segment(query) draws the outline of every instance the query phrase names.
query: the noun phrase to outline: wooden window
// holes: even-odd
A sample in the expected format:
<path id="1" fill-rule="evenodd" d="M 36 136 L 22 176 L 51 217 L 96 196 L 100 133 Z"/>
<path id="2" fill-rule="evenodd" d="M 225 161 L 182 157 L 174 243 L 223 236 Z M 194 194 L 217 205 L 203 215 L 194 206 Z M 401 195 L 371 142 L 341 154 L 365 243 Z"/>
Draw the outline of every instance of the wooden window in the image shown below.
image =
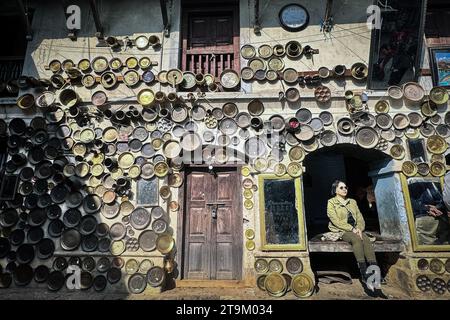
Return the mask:
<path id="1" fill-rule="evenodd" d="M 427 9 L 425 27 L 425 34 L 428 46 L 450 45 L 450 5 L 447 0 L 429 0 L 427 4 Z"/>
<path id="2" fill-rule="evenodd" d="M 233 69 L 239 72 L 239 32 L 237 8 L 234 6 L 220 6 L 222 7 L 196 8 L 187 7 L 183 8 L 182 49 L 181 67 L 183 71 L 190 71 L 194 73 L 211 74 L 218 78 L 223 70 L 228 69 Z"/>

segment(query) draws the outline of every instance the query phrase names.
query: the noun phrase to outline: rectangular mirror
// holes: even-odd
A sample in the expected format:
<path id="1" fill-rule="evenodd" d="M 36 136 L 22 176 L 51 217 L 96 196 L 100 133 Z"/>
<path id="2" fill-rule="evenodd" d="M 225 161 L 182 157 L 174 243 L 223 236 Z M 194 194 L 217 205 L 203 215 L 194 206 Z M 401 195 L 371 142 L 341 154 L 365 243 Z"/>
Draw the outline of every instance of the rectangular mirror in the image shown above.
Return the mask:
<path id="1" fill-rule="evenodd" d="M 137 181 L 137 194 L 136 196 L 138 205 L 147 206 L 159 206 L 159 197 L 158 178 L 153 178 L 148 180 L 141 179 Z"/>
<path id="2" fill-rule="evenodd" d="M 289 176 L 280 177 L 275 175 L 259 175 L 259 191 L 261 228 L 262 250 L 305 250 L 306 246 L 303 210 L 303 205 L 300 178 L 293 179 Z"/>
<path id="3" fill-rule="evenodd" d="M 442 179 L 438 177 L 415 177 L 407 178 L 402 175 L 402 179 L 403 189 L 408 216 L 412 242 L 414 251 L 445 251 L 450 250 L 450 223 L 448 213 L 442 198 Z"/>
<path id="4" fill-rule="evenodd" d="M 424 139 L 408 139 L 408 147 L 411 161 L 418 163 L 423 162 L 427 162 L 427 159 L 425 146 Z"/>
<path id="5" fill-rule="evenodd" d="M 377 1 L 373 3 L 381 8 L 381 29 L 374 29 L 372 33 L 370 65 L 368 84 L 369 89 L 378 89 L 383 90 L 393 85 L 401 85 L 408 82 L 417 80 L 420 63 L 421 50 L 423 43 L 424 21 L 426 6 L 426 0 L 393 0 L 385 2 Z"/>

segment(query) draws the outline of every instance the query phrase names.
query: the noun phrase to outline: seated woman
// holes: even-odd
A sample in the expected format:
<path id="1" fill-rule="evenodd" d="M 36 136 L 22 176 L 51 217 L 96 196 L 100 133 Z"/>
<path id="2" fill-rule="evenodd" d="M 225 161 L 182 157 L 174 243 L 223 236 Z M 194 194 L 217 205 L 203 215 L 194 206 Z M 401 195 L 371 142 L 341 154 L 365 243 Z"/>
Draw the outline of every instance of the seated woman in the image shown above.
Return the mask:
<path id="1" fill-rule="evenodd" d="M 375 253 L 369 238 L 364 232 L 365 226 L 365 222 L 355 200 L 347 198 L 348 190 L 346 184 L 342 181 L 336 180 L 332 185 L 331 193 L 333 198 L 329 199 L 327 205 L 327 214 L 330 220 L 329 227 L 330 231 L 339 234 L 341 239 L 351 244 L 356 258 L 361 275 L 361 280 L 364 286 L 366 285 L 367 276 L 366 272 L 367 268 L 367 263 L 370 265 L 377 265 Z M 379 289 L 375 291 L 382 297 L 382 293 Z"/>

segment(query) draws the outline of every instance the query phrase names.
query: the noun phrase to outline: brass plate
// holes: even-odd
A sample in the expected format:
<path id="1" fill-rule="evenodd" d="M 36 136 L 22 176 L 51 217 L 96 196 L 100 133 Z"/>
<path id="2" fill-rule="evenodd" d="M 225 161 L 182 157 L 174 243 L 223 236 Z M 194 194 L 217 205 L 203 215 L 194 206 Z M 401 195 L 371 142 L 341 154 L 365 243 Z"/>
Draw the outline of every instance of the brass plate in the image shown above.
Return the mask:
<path id="1" fill-rule="evenodd" d="M 250 189 L 244 189 L 243 195 L 245 199 L 252 199 L 253 197 L 253 191 Z"/>
<path id="2" fill-rule="evenodd" d="M 145 88 L 140 91 L 137 96 L 137 100 L 141 105 L 145 107 L 150 105 L 153 103 L 155 96 L 154 98 L 154 93 L 151 89 Z"/>
<path id="3" fill-rule="evenodd" d="M 140 176 L 141 172 L 141 167 L 137 165 L 133 165 L 129 168 L 128 173 L 128 177 L 135 179 Z"/>
<path id="4" fill-rule="evenodd" d="M 281 71 L 283 70 L 285 65 L 282 59 L 278 57 L 272 57 L 268 62 L 268 67 L 270 70 L 277 71 Z"/>
<path id="5" fill-rule="evenodd" d="M 126 246 L 125 247 L 125 242 L 121 240 L 117 241 L 113 241 L 111 244 L 110 251 L 112 255 L 117 256 L 121 255 L 125 250 Z"/>
<path id="6" fill-rule="evenodd" d="M 158 252 L 159 251 L 163 254 L 167 254 L 171 252 L 173 248 L 175 243 L 174 240 L 171 235 L 167 234 L 162 234 L 158 236 L 156 243 L 157 247 Z"/>
<path id="7" fill-rule="evenodd" d="M 110 175 L 112 179 L 116 180 L 121 177 L 123 176 L 123 170 L 120 168 L 117 168 L 113 169 L 110 173 Z"/>
<path id="8" fill-rule="evenodd" d="M 429 96 L 430 100 L 432 100 L 435 104 L 440 105 L 447 103 L 447 102 L 449 99 L 449 95 L 447 89 L 448 88 L 440 87 L 435 87 L 430 91 Z"/>
<path id="9" fill-rule="evenodd" d="M 288 164 L 287 169 L 288 174 L 292 177 L 296 178 L 301 176 L 303 172 L 303 170 L 299 162 L 292 162 Z"/>
<path id="10" fill-rule="evenodd" d="M 254 205 L 252 200 L 248 199 L 247 198 L 244 202 L 244 206 L 247 210 L 251 210 L 253 208 L 253 204 Z"/>
<path id="11" fill-rule="evenodd" d="M 138 64 L 138 62 L 137 58 L 133 57 L 130 57 L 126 59 L 125 64 L 129 69 L 132 69 L 137 68 Z"/>
<path id="12" fill-rule="evenodd" d="M 246 243 L 246 249 L 250 251 L 253 251 L 255 248 L 255 242 L 252 240 L 247 240 Z"/>
<path id="13" fill-rule="evenodd" d="M 241 56 L 245 59 L 251 59 L 255 57 L 256 53 L 256 52 L 255 48 L 251 45 L 245 44 L 247 45 L 242 46 L 240 52 L 241 52 Z"/>
<path id="14" fill-rule="evenodd" d="M 285 293 L 287 289 L 287 285 L 285 277 L 280 274 L 275 272 L 276 273 L 271 273 L 266 277 L 264 282 L 264 286 L 267 292 L 272 296 L 279 297 L 285 294 Z"/>
<path id="15" fill-rule="evenodd" d="M 241 170 L 241 172 L 242 176 L 247 177 L 250 175 L 251 171 L 251 169 L 247 166 L 243 166 Z"/>
<path id="16" fill-rule="evenodd" d="M 430 168 L 430 173 L 434 176 L 439 177 L 445 175 L 446 171 L 445 164 L 439 161 L 435 161 L 431 163 Z"/>
<path id="17" fill-rule="evenodd" d="M 177 69 L 171 69 L 167 71 L 166 79 L 167 77 L 167 82 L 172 85 L 180 85 L 183 81 L 183 74 L 181 70 Z"/>
<path id="18" fill-rule="evenodd" d="M 284 70 L 283 74 L 283 78 L 286 83 L 296 83 L 298 79 L 298 74 L 296 70 L 292 68 L 288 68 Z"/>
<path id="19" fill-rule="evenodd" d="M 390 150 L 390 154 L 394 159 L 398 160 L 402 160 L 405 156 L 405 148 L 401 145 L 393 145 Z"/>
<path id="20" fill-rule="evenodd" d="M 402 165 L 402 172 L 408 177 L 412 177 L 416 175 L 418 171 L 417 165 L 413 162 L 411 161 L 404 161 Z"/>
<path id="21" fill-rule="evenodd" d="M 177 188 L 181 187 L 182 183 L 183 183 L 183 179 L 181 174 L 179 173 L 174 173 L 170 175 L 169 174 L 168 180 L 168 184 L 170 187 Z"/>
<path id="22" fill-rule="evenodd" d="M 258 49 L 258 53 L 261 58 L 266 59 L 270 58 L 271 57 L 273 53 L 273 49 L 270 45 L 264 44 L 265 45 L 261 45 Z"/>
<path id="23" fill-rule="evenodd" d="M 283 269 L 283 265 L 280 260 L 276 259 L 273 259 L 269 261 L 269 271 L 271 272 L 282 273 Z"/>
<path id="24" fill-rule="evenodd" d="M 112 70 L 115 71 L 119 70 L 123 65 L 122 61 L 118 58 L 113 58 L 109 61 L 109 65 Z"/>
<path id="25" fill-rule="evenodd" d="M 432 117 L 437 114 L 437 105 L 433 102 L 429 100 L 427 100 L 423 102 L 421 106 L 421 113 L 426 117 Z"/>
<path id="26" fill-rule="evenodd" d="M 93 130 L 89 128 L 85 128 L 87 129 L 83 129 L 80 134 L 80 141 L 83 143 L 88 143 L 92 142 L 95 138 L 95 134 L 94 130 Z"/>
<path id="27" fill-rule="evenodd" d="M 388 113 L 390 108 L 389 102 L 385 100 L 379 100 L 375 105 L 375 112 L 379 114 L 384 113 Z"/>
<path id="28" fill-rule="evenodd" d="M 151 65 L 151 61 L 149 57 L 142 57 L 139 61 L 139 65 L 141 69 L 146 69 L 150 67 Z"/>
<path id="29" fill-rule="evenodd" d="M 257 273 L 265 273 L 269 271 L 269 267 L 268 262 L 266 259 L 260 259 L 262 258 L 258 259 L 257 259 L 254 264 L 254 267 Z"/>
<path id="30" fill-rule="evenodd" d="M 167 163 L 162 161 L 157 163 L 154 166 L 154 171 L 156 176 L 161 178 L 167 175 L 169 169 Z"/>
<path id="31" fill-rule="evenodd" d="M 108 69 L 108 60 L 104 57 L 97 57 L 93 59 L 91 65 L 93 69 L 96 73 L 102 73 Z"/>
<path id="32" fill-rule="evenodd" d="M 123 81 L 126 85 L 130 87 L 135 85 L 139 82 L 140 78 L 138 73 L 134 70 L 129 70 L 124 74 L 123 79 Z"/>
<path id="33" fill-rule="evenodd" d="M 108 143 L 109 143 L 113 142 L 117 140 L 119 134 L 117 130 L 118 129 L 116 129 L 112 127 L 109 127 L 103 130 L 103 132 L 102 137 L 103 135 L 103 140 Z"/>
<path id="34" fill-rule="evenodd" d="M 118 163 L 119 167 L 123 169 L 127 169 L 131 167 L 134 164 L 135 158 L 130 152 L 125 152 L 121 154 L 120 154 L 118 158 Z"/>
<path id="35" fill-rule="evenodd" d="M 441 137 L 437 135 L 432 135 L 434 136 L 430 136 L 427 140 L 427 149 L 430 153 L 437 154 L 442 154 L 446 151 L 448 147 L 447 143 L 444 138 Z"/>
<path id="36" fill-rule="evenodd" d="M 291 285 L 292 290 L 294 294 L 298 297 L 302 298 L 309 297 L 314 291 L 314 284 L 312 278 L 305 274 L 298 274 L 293 277 Z"/>
<path id="37" fill-rule="evenodd" d="M 433 258 L 430 262 L 429 267 L 432 272 L 436 274 L 441 275 L 445 273 L 445 266 L 443 262 L 441 260 L 437 258 Z"/>
<path id="38" fill-rule="evenodd" d="M 245 233 L 245 237 L 250 240 L 253 240 L 255 236 L 255 233 L 253 229 L 246 229 Z"/>
<path id="39" fill-rule="evenodd" d="M 291 148 L 289 152 L 289 157 L 291 161 L 295 161 L 302 162 L 305 156 L 305 153 L 302 147 L 299 146 L 295 146 Z"/>
<path id="40" fill-rule="evenodd" d="M 268 166 L 268 161 L 264 158 L 256 158 L 254 161 L 253 166 L 255 170 L 259 172 L 263 172 L 263 171 L 267 170 Z"/>
<path id="41" fill-rule="evenodd" d="M 137 272 L 139 268 L 139 264 L 137 260 L 133 259 L 129 259 L 125 264 L 125 269 L 126 273 L 130 275 L 135 273 Z"/>
<path id="42" fill-rule="evenodd" d="M 120 212 L 123 216 L 127 216 L 131 214 L 135 208 L 133 204 L 129 201 L 123 201 L 120 205 Z"/>
<path id="43" fill-rule="evenodd" d="M 285 165 L 281 163 L 277 163 L 274 167 L 274 173 L 278 176 L 282 176 L 286 174 L 287 170 L 286 166 Z"/>

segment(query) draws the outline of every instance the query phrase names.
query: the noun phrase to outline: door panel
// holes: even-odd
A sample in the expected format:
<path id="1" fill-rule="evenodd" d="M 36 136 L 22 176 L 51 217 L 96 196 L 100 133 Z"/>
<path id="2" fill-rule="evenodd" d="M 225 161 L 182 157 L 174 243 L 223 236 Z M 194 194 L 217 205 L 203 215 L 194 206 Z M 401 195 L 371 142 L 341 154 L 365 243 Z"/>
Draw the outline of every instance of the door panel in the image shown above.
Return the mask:
<path id="1" fill-rule="evenodd" d="M 240 189 L 237 171 L 232 171 L 228 169 L 221 169 L 214 175 L 207 172 L 193 172 L 187 175 L 185 231 L 185 270 L 184 277 L 191 279 L 221 279 L 225 280 L 240 279 L 241 275 L 242 247 L 242 214 L 240 209 L 239 194 Z M 210 204 L 217 204 L 217 211 L 216 218 L 212 217 L 211 209 L 214 207 Z"/>

